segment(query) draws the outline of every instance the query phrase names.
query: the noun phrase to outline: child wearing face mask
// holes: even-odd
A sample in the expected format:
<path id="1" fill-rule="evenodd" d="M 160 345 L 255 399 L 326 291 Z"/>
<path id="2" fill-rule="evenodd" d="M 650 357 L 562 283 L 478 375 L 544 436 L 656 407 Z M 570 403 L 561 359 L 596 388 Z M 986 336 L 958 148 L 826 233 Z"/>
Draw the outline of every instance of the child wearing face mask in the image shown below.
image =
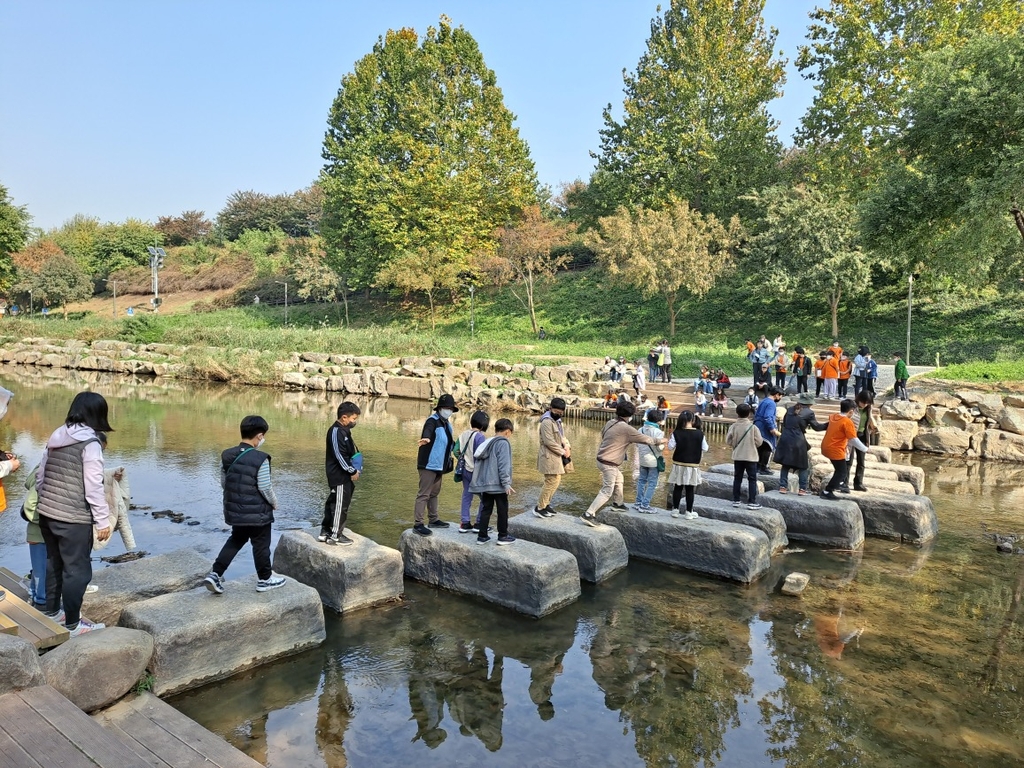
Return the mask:
<path id="1" fill-rule="evenodd" d="M 257 577 L 256 591 L 263 592 L 283 586 L 287 579 L 273 573 L 271 567 L 271 529 L 278 502 L 271 482 L 271 457 L 260 449 L 270 426 L 261 416 L 251 415 L 244 418 L 240 424 L 241 442 L 236 446 L 225 450 L 221 456 L 221 479 L 225 522 L 231 526 L 232 532 L 216 559 L 211 571 L 203 581 L 207 589 L 214 594 L 224 593 L 223 574 L 245 543 L 251 542 Z"/>

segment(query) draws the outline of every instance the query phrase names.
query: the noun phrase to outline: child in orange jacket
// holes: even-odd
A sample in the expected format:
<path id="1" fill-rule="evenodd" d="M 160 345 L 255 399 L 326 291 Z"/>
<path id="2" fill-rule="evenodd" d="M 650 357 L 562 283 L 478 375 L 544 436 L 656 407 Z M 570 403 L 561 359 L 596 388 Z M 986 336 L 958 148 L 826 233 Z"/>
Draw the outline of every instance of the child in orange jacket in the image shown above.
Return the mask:
<path id="1" fill-rule="evenodd" d="M 867 447 L 857 436 L 857 428 L 852 419 L 852 413 L 856 407 L 854 400 L 846 399 L 841 402 L 840 413 L 831 415 L 821 444 L 821 452 L 833 464 L 834 472 L 822 494 L 823 499 L 838 500 L 834 490 L 847 486 L 849 467 L 846 460 L 849 445 L 859 451 L 866 452 Z"/>
<path id="2" fill-rule="evenodd" d="M 836 399 L 838 395 L 839 359 L 831 350 L 826 351 L 826 356 L 822 366 L 822 376 L 824 380 L 824 397 L 829 400 Z"/>

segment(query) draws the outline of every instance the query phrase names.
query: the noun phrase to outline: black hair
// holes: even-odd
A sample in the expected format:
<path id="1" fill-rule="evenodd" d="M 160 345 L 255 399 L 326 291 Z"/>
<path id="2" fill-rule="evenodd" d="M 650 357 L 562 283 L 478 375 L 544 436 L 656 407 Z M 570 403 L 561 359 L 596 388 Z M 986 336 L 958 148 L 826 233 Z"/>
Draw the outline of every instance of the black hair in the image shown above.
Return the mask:
<path id="1" fill-rule="evenodd" d="M 684 425 L 692 423 L 694 420 L 694 414 L 689 411 L 682 411 L 679 415 L 677 421 L 679 428 L 682 428 Z"/>
<path id="2" fill-rule="evenodd" d="M 751 412 L 751 409 L 750 405 L 744 402 L 736 406 L 737 417 L 741 419 L 748 418 Z"/>
<path id="3" fill-rule="evenodd" d="M 101 447 L 101 449 L 106 449 L 108 442 L 108 435 L 104 432 L 100 431 L 96 434 Z"/>
<path id="4" fill-rule="evenodd" d="M 805 354 L 804 348 L 803 347 L 798 345 L 794 349 L 795 352 L 802 355 Z"/>
<path id="5" fill-rule="evenodd" d="M 862 403 L 866 405 L 873 405 L 874 397 L 872 393 L 868 389 L 863 389 L 856 395 L 855 402 Z"/>
<path id="6" fill-rule="evenodd" d="M 902 353 L 898 351 L 892 352 L 892 356 L 896 358 L 902 358 Z"/>
<path id="7" fill-rule="evenodd" d="M 511 420 L 504 418 L 500 418 L 495 424 L 495 432 L 514 431 L 514 426 Z"/>
<path id="8" fill-rule="evenodd" d="M 470 426 L 483 432 L 486 431 L 490 423 L 490 417 L 485 411 L 478 410 L 472 414 L 470 421 Z"/>
<path id="9" fill-rule="evenodd" d="M 266 420 L 257 414 L 244 417 L 240 425 L 240 431 L 242 439 L 247 440 L 252 438 L 261 433 L 266 434 L 269 430 L 269 426 Z"/>
<path id="10" fill-rule="evenodd" d="M 345 401 L 340 403 L 337 409 L 337 417 L 340 418 L 345 415 L 357 415 L 361 414 L 361 410 L 356 403 L 349 401 Z"/>
<path id="11" fill-rule="evenodd" d="M 871 353 L 869 349 L 866 345 L 863 345 L 859 347 L 858 352 L 861 356 L 864 356 Z"/>
<path id="12" fill-rule="evenodd" d="M 653 423 L 661 423 L 664 419 L 664 414 L 661 410 L 655 409 L 648 409 L 645 414 L 645 419 Z"/>
<path id="13" fill-rule="evenodd" d="M 551 400 L 549 407 L 549 410 L 554 409 L 559 409 L 564 411 L 566 408 L 566 404 L 565 400 L 559 397 L 556 397 Z"/>
<path id="14" fill-rule="evenodd" d="M 100 393 L 85 391 L 77 394 L 71 404 L 65 422 L 65 426 L 80 425 L 85 425 L 97 432 L 109 432 L 114 431 L 108 421 L 108 406 L 106 401 Z"/>
<path id="15" fill-rule="evenodd" d="M 770 388 L 769 392 L 769 396 L 784 395 L 784 391 L 780 388 L 776 386 Z"/>
<path id="16" fill-rule="evenodd" d="M 617 417 L 628 419 L 633 417 L 636 411 L 635 407 L 632 403 L 626 402 L 621 402 L 617 404 L 615 411 Z"/>
<path id="17" fill-rule="evenodd" d="M 848 398 L 843 400 L 840 404 L 840 412 L 844 414 L 852 411 L 856 408 L 856 404 L 854 400 Z"/>

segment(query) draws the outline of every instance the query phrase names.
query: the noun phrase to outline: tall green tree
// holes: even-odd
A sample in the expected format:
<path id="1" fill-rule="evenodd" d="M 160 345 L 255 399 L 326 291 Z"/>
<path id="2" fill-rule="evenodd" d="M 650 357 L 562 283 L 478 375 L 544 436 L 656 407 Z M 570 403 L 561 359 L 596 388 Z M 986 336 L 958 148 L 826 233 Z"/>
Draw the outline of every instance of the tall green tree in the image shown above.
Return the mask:
<path id="1" fill-rule="evenodd" d="M 587 193 L 599 200 L 586 205 L 608 214 L 620 205 L 654 207 L 666 205 L 671 198 L 686 200 L 694 210 L 727 219 L 740 210 L 740 195 L 774 182 L 781 147 L 773 132 L 777 124 L 768 113 L 767 104 L 780 94 L 785 78 L 783 60 L 775 56 L 776 29 L 766 29 L 761 15 L 765 0 L 672 0 L 664 14 L 653 19 L 646 50 L 633 73 L 624 73 L 625 93 L 622 121 L 613 117 L 611 105 L 606 106 L 596 170 Z"/>
<path id="2" fill-rule="evenodd" d="M 430 27 L 421 42 L 413 29 L 389 30 L 344 79 L 330 111 L 323 149 L 325 164 L 321 179 L 325 195 L 322 230 L 333 265 L 356 288 L 389 284 L 398 271 L 388 268 L 392 261 L 425 254 L 467 267 L 477 253 L 495 250 L 494 232 L 526 206 L 537 203 L 537 180 L 527 146 L 513 125 L 514 115 L 506 108 L 493 71 L 487 68 L 475 39 L 443 16 L 438 27 Z"/>
<path id="3" fill-rule="evenodd" d="M 975 31 L 1020 34 L 1024 20 L 1024 6 L 1017 0 L 831 0 L 829 7 L 812 10 L 807 44 L 798 51 L 797 66 L 815 85 L 816 95 L 797 132 L 797 143 L 812 151 L 813 180 L 859 192 L 872 184 L 885 157 L 885 144 L 903 122 L 903 100 L 913 62 L 925 53 L 949 45 L 958 45 Z"/>
<path id="4" fill-rule="evenodd" d="M 886 255 L 891 268 L 904 274 L 922 266 L 930 273 L 961 281 L 968 276 L 985 282 L 993 265 L 1018 268 L 1014 272 L 1018 277 L 1024 249 L 1024 96 L 1024 37 L 985 35 L 971 39 L 962 47 L 949 46 L 924 56 L 912 76 L 912 84 L 901 104 L 905 122 L 893 144 L 898 153 L 862 205 L 865 244 Z"/>
<path id="5" fill-rule="evenodd" d="M 762 283 L 771 296 L 817 296 L 826 299 L 830 311 L 832 336 L 837 337 L 839 333 L 838 315 L 841 302 L 856 296 L 867 288 L 871 274 L 871 257 L 859 247 L 855 210 L 841 195 L 803 187 L 773 186 L 746 198 L 758 213 L 758 230 L 744 243 L 745 269 L 760 274 Z"/>
<path id="6" fill-rule="evenodd" d="M 26 274 L 27 281 L 22 290 L 32 290 L 34 298 L 62 308 L 64 319 L 67 319 L 67 304 L 89 298 L 92 294 L 93 284 L 88 274 L 80 266 L 75 259 L 63 254 L 56 254 L 42 265 L 37 272 Z"/>
<path id="7" fill-rule="evenodd" d="M 14 277 L 14 268 L 11 258 L 11 254 L 20 251 L 28 240 L 30 217 L 25 206 L 19 206 L 15 205 L 6 188 L 0 183 L 0 288 L 6 288 Z"/>
<path id="8" fill-rule="evenodd" d="M 599 259 L 613 279 L 636 288 L 644 296 L 660 295 L 667 304 L 669 336 L 674 338 L 676 321 L 681 308 L 677 308 L 678 297 L 685 292 L 698 297 L 704 296 L 732 263 L 732 250 L 739 240 L 741 231 L 738 217 L 733 217 L 728 226 L 723 225 L 713 214 L 703 215 L 683 201 L 658 210 L 640 208 L 632 211 L 622 208 L 614 215 L 600 219 L 598 227 L 587 234 L 587 242 L 597 253 Z"/>

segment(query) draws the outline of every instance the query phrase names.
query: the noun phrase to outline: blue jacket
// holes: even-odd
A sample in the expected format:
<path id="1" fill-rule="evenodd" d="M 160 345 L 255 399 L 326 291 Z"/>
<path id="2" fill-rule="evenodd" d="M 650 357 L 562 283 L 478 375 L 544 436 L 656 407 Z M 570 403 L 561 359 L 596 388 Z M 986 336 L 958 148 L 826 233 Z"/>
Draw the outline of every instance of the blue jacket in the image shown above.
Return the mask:
<path id="1" fill-rule="evenodd" d="M 444 473 L 450 473 L 454 468 L 454 462 L 452 454 L 454 442 L 450 424 L 435 411 L 431 416 L 426 419 L 421 435 L 421 439 L 427 439 L 429 442 L 419 447 L 417 462 L 417 468 L 431 470 Z"/>
<path id="2" fill-rule="evenodd" d="M 774 450 L 776 444 L 776 436 L 771 433 L 777 428 L 777 404 L 772 398 L 768 397 L 761 401 L 756 410 L 754 419 L 754 423 L 765 441 L 769 443 Z"/>

